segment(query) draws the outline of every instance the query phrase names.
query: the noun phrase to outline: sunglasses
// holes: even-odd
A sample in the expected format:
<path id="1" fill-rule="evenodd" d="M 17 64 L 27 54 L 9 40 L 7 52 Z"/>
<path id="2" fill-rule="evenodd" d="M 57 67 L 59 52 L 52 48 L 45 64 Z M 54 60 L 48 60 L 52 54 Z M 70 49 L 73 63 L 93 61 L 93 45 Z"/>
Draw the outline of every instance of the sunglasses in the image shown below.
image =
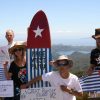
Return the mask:
<path id="1" fill-rule="evenodd" d="M 69 65 L 69 62 L 67 61 L 64 63 L 57 62 L 57 65 L 58 67 L 65 66 Z"/>
<path id="2" fill-rule="evenodd" d="M 14 49 L 14 52 L 21 51 L 22 51 L 22 48 L 18 48 Z"/>

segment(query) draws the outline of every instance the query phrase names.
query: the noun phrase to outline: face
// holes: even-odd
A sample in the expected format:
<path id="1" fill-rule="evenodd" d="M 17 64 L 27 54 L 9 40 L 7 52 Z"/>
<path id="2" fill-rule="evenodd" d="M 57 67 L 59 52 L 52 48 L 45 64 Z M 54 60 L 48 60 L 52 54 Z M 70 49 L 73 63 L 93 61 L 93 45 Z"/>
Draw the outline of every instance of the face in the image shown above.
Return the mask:
<path id="1" fill-rule="evenodd" d="M 22 56 L 22 53 L 23 49 L 21 48 L 15 48 L 14 50 L 14 54 L 17 56 Z"/>
<path id="2" fill-rule="evenodd" d="M 64 60 L 59 60 L 61 61 L 57 61 L 57 68 L 61 71 L 65 71 L 70 69 L 69 62 L 70 61 Z"/>
<path id="3" fill-rule="evenodd" d="M 100 46 L 100 38 L 97 38 L 96 41 L 97 45 Z"/>
<path id="4" fill-rule="evenodd" d="M 14 33 L 12 31 L 8 31 L 7 33 L 6 31 L 6 38 L 8 42 L 12 42 L 14 37 Z"/>
<path id="5" fill-rule="evenodd" d="M 69 77 L 66 75 L 68 75 L 70 67 L 69 62 L 70 61 L 64 60 L 59 60 L 61 61 L 57 61 L 57 67 L 62 78 L 64 78 Z"/>

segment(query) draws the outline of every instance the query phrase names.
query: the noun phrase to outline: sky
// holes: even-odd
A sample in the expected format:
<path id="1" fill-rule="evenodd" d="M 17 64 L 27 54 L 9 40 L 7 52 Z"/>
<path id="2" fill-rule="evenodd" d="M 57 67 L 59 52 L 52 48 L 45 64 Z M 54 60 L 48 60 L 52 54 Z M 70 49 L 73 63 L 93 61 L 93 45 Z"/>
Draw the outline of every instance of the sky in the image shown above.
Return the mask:
<path id="1" fill-rule="evenodd" d="M 0 0 L 0 13 L 1 11 L 0 18 L 0 41 L 1 41 L 6 44 L 5 34 L 6 30 L 11 29 L 15 32 L 15 40 L 27 40 L 27 28 L 28 28 L 33 17 L 36 13 L 37 11 L 42 10 L 44 11 L 48 19 L 50 30 L 51 35 L 51 39 L 52 43 L 58 42 L 65 43 L 65 41 L 70 40 L 85 39 L 91 38 L 91 36 L 95 34 L 95 28 L 100 28 L 100 0 Z M 93 39 L 92 41 L 94 41 Z"/>

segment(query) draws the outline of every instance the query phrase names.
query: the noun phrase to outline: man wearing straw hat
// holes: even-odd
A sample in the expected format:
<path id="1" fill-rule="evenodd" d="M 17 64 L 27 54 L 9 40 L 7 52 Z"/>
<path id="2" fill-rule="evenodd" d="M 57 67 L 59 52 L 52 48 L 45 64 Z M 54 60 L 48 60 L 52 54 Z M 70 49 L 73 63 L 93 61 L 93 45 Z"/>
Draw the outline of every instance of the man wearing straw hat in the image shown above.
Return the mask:
<path id="1" fill-rule="evenodd" d="M 82 94 L 83 96 L 82 89 L 79 82 L 78 77 L 71 73 L 70 74 L 70 69 L 73 65 L 72 59 L 71 61 L 67 56 L 63 55 L 61 56 L 59 56 L 57 60 L 56 58 L 55 62 L 54 60 L 51 65 L 52 65 L 58 69 L 58 71 L 55 71 L 49 72 L 41 76 L 39 76 L 33 79 L 27 84 L 26 83 L 26 87 L 29 86 L 34 83 L 40 80 L 46 81 L 50 82 L 51 86 L 55 87 L 59 87 L 61 92 L 62 92 L 63 100 L 76 100 L 76 96 L 80 96 L 81 98 Z"/>

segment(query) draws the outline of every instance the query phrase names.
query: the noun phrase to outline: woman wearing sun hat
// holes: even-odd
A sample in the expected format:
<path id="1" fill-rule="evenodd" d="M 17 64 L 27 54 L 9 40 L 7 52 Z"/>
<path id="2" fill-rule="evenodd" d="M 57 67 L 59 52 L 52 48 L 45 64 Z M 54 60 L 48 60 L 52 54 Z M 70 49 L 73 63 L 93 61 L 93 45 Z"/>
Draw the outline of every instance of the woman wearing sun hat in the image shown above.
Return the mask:
<path id="1" fill-rule="evenodd" d="M 20 89 L 21 89 L 23 84 L 26 84 L 27 80 L 26 82 L 26 58 L 25 57 L 26 45 L 25 45 L 21 42 L 17 41 L 19 42 L 16 42 L 14 46 L 9 49 L 9 53 L 14 55 L 14 60 L 11 64 L 8 72 L 7 73 L 6 66 L 7 65 L 4 65 L 5 69 L 5 71 L 7 79 L 12 79 L 14 82 L 14 97 L 10 98 L 5 98 L 5 100 L 20 100 Z"/>
<path id="2" fill-rule="evenodd" d="M 49 72 L 41 76 L 39 76 L 33 79 L 28 83 L 27 82 L 26 86 L 29 86 L 34 83 L 38 81 L 39 80 L 47 81 L 50 82 L 51 86 L 55 87 L 59 87 L 61 92 L 62 92 L 62 95 L 63 99 L 61 100 L 76 100 L 76 97 L 74 96 L 82 96 L 82 89 L 79 82 L 78 77 L 71 73 L 70 74 L 70 69 L 73 65 L 72 59 L 71 61 L 67 56 L 63 55 L 61 56 L 59 56 L 58 59 L 57 59 L 52 62 L 54 68 L 55 66 L 58 70 L 59 71 L 55 71 Z"/>

